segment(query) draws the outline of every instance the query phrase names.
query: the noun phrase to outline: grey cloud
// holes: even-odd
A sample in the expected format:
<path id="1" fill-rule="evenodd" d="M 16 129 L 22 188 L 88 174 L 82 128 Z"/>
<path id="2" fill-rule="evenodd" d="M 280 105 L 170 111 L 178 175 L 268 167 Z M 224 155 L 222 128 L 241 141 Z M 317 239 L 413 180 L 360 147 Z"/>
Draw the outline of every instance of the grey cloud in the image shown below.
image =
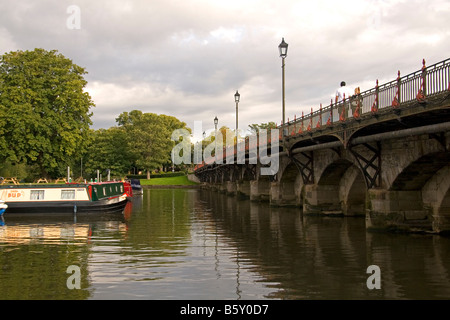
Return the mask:
<path id="1" fill-rule="evenodd" d="M 56 49 L 90 72 L 86 76 L 97 106 L 93 111 L 94 128 L 115 126 L 115 117 L 123 111 L 138 109 L 148 112 L 171 114 L 190 124 L 199 119 L 209 124 L 216 114 L 222 124 L 234 128 L 234 91 L 239 90 L 241 94 L 240 113 L 240 127 L 245 128 L 248 124 L 272 121 L 281 122 L 281 63 L 277 48 L 282 36 L 290 44 L 286 61 L 286 89 L 287 117 L 299 116 L 302 111 L 309 112 L 311 107 L 318 108 L 320 103 L 326 105 L 341 80 L 356 85 L 375 83 L 376 79 L 393 80 L 399 68 L 403 74 L 419 69 L 422 57 L 431 63 L 447 58 L 446 53 L 450 51 L 449 30 L 447 19 L 450 9 L 445 0 L 408 2 L 391 0 L 367 1 L 331 1 L 255 1 L 226 3 L 207 1 L 151 1 L 25 0 L 9 1 L 1 0 L 3 5 L 0 11 L 0 36 L 4 37 L 2 51 L 36 48 Z M 77 4 L 81 10 L 81 30 L 66 29 L 67 6 Z"/>

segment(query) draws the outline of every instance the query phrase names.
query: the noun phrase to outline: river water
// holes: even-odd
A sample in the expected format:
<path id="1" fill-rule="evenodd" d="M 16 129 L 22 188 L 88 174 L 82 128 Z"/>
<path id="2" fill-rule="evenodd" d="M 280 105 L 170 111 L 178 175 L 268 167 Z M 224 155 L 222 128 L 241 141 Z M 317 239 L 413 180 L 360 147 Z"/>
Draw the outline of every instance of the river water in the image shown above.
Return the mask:
<path id="1" fill-rule="evenodd" d="M 370 233 L 366 231 L 364 218 L 304 216 L 298 208 L 274 208 L 265 203 L 255 203 L 207 190 L 189 189 L 145 189 L 144 194 L 135 196 L 130 203 L 125 217 L 71 217 L 55 220 L 50 217 L 22 218 L 5 215 L 5 225 L 0 228 L 0 299 L 146 299 L 183 300 L 310 299 L 450 299 L 450 238 L 436 235 L 425 235 Z"/>

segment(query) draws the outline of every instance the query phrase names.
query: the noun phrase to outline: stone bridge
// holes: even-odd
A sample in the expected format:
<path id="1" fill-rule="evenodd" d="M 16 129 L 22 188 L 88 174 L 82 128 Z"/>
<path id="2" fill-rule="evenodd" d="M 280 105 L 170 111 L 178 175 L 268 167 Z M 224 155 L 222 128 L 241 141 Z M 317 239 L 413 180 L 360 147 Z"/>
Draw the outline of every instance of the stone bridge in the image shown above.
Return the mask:
<path id="1" fill-rule="evenodd" d="M 237 146 L 232 147 L 234 151 L 234 162 L 201 164 L 196 167 L 195 173 L 204 186 L 256 201 L 267 201 L 276 206 L 300 206 L 305 214 L 327 214 L 332 215 L 365 216 L 367 229 L 380 230 L 439 233 L 450 232 L 450 58 L 431 66 L 426 66 L 424 61 L 421 69 L 404 77 L 400 77 L 388 83 L 375 87 L 336 104 L 332 103 L 328 106 L 279 126 L 278 170 L 273 175 L 262 175 L 260 170 L 263 166 L 257 152 L 263 148 L 269 149 L 269 145 L 252 145 L 250 140 L 244 141 L 245 162 L 237 161 Z"/>

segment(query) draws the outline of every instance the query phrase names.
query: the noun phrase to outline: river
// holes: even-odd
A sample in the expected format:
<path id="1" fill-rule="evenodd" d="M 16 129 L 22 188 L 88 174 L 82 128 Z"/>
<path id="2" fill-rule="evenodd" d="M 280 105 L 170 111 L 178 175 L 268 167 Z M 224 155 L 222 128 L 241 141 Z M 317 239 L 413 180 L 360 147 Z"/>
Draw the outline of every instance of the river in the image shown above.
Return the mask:
<path id="1" fill-rule="evenodd" d="M 126 217 L 71 217 L 55 220 L 48 216 L 32 217 L 17 217 L 5 215 L 5 225 L 0 227 L 0 299 L 107 299 L 194 300 L 325 299 L 450 299 L 450 238 L 439 235 L 371 233 L 366 231 L 364 217 L 330 217 L 302 215 L 299 208 L 272 208 L 266 203 L 255 203 L 207 190 L 193 189 L 145 189 L 144 194 L 134 196 L 128 207 Z"/>

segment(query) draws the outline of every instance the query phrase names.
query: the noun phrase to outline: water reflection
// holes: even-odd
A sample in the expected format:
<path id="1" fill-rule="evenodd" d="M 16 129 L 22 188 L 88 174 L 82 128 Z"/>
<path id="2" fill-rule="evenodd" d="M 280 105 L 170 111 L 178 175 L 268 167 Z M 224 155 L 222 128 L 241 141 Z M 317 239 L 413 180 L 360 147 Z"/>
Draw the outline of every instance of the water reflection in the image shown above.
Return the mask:
<path id="1" fill-rule="evenodd" d="M 205 192 L 199 196 L 212 205 L 214 217 L 218 222 L 222 232 L 238 246 L 241 258 L 250 262 L 252 270 L 261 274 L 264 279 L 274 289 L 266 298 L 290 299 L 448 299 L 450 295 L 450 263 L 449 254 L 450 238 L 431 235 L 382 234 L 366 232 L 364 219 L 351 217 L 347 218 L 308 216 L 301 215 L 298 209 L 282 208 L 275 208 L 247 201 L 236 202 L 233 198 Z M 381 290 L 368 290 L 366 283 L 369 276 L 366 272 L 368 265 L 378 265 L 381 270 Z"/>
<path id="2" fill-rule="evenodd" d="M 6 216 L 5 226 L 0 227 L 0 294 L 3 299 L 448 299 L 450 295 L 450 238 L 439 236 L 366 233 L 363 218 L 338 218 L 301 215 L 298 208 L 276 208 L 204 190 L 158 190 L 154 189 L 133 198 L 132 205 L 123 217 L 62 219 L 15 219 Z M 81 266 L 81 290 L 68 290 L 66 268 L 71 265 Z M 379 265 L 381 272 L 381 290 L 368 290 L 366 283 L 368 276 L 366 270 L 369 265 Z"/>
<path id="3" fill-rule="evenodd" d="M 0 263 L 2 270 L 0 277 L 0 294 L 3 299 L 89 299 L 92 295 L 92 284 L 89 274 L 88 267 L 92 246 L 92 239 L 99 236 L 107 230 L 111 230 L 118 235 L 126 232 L 126 220 L 132 209 L 132 203 L 129 203 L 123 215 L 68 215 L 56 216 L 41 214 L 35 216 L 29 215 L 14 216 L 5 214 L 4 224 L 0 229 Z M 67 268 L 72 265 L 79 266 L 81 277 L 81 290 L 70 290 L 67 286 L 67 278 L 71 275 L 67 273 Z"/>

